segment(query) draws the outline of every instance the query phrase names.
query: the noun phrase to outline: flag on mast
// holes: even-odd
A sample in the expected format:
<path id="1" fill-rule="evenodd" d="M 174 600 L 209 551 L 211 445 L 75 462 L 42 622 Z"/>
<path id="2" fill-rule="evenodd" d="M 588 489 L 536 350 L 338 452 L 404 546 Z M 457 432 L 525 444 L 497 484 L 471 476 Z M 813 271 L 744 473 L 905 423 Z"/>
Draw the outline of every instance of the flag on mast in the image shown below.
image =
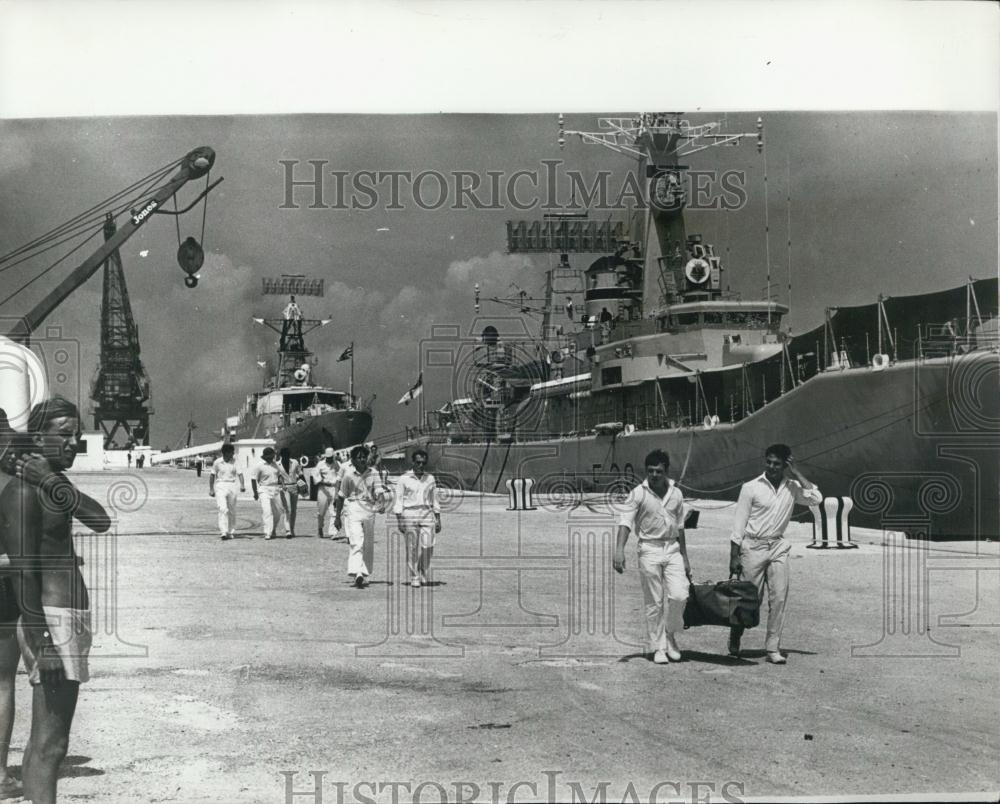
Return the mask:
<path id="1" fill-rule="evenodd" d="M 350 346 L 345 349 L 339 357 L 337 362 L 340 362 L 352 359 L 353 355 L 353 341 Z"/>
<path id="2" fill-rule="evenodd" d="M 422 372 L 421 372 L 416 382 L 399 400 L 397 404 L 401 404 L 408 405 L 410 401 L 414 400 L 421 395 L 423 389 L 422 380 Z"/>

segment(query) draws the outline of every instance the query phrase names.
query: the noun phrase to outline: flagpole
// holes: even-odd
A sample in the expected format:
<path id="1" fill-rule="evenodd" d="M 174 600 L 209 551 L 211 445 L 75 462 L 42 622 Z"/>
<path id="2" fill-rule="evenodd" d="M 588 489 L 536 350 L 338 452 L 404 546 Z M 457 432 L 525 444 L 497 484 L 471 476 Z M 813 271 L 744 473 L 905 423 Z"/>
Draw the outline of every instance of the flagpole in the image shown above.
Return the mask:
<path id="1" fill-rule="evenodd" d="M 351 405 L 354 406 L 355 404 L 353 389 L 354 385 L 354 342 L 352 341 L 350 346 L 351 352 L 350 380 L 349 389 L 349 393 L 351 400 Z"/>

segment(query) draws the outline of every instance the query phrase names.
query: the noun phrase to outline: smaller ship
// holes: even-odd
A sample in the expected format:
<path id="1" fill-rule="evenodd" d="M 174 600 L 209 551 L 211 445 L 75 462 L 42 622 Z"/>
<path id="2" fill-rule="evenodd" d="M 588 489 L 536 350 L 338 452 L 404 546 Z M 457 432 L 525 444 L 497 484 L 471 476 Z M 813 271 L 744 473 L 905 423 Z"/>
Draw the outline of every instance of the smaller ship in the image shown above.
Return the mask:
<path id="1" fill-rule="evenodd" d="M 370 404 L 359 406 L 353 391 L 353 346 L 344 353 L 351 361 L 351 382 L 349 391 L 336 390 L 315 383 L 314 370 L 318 360 L 305 344 L 305 334 L 329 323 L 329 319 L 282 318 L 278 319 L 255 318 L 254 322 L 274 330 L 279 336 L 276 362 L 265 380 L 263 389 L 248 395 L 238 414 L 227 419 L 224 436 L 233 440 L 252 438 L 272 438 L 278 451 L 287 447 L 292 455 L 306 466 L 312 465 L 325 448 L 341 449 L 363 442 L 372 428 Z"/>

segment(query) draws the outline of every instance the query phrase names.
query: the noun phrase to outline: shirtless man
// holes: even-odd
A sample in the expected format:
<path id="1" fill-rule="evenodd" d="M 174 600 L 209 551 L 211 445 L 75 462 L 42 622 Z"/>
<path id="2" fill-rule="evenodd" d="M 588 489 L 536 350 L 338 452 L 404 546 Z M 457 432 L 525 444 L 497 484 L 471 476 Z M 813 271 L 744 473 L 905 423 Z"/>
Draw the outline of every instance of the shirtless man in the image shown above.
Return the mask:
<path id="1" fill-rule="evenodd" d="M 74 461 L 79 445 L 80 411 L 66 399 L 55 397 L 32 408 L 28 424 L 34 447 L 41 455 L 48 470 L 35 484 L 28 475 L 27 465 L 22 465 L 22 479 L 9 483 L 0 495 L 0 536 L 11 561 L 12 580 L 21 615 L 17 630 L 22 655 L 33 690 L 32 725 L 24 755 L 22 773 L 25 798 L 37 804 L 55 804 L 58 770 L 67 753 L 70 730 L 81 683 L 89 680 L 88 657 L 91 641 L 89 598 L 74 550 L 71 524 L 74 516 L 99 533 L 109 529 L 111 522 L 102 508 L 77 490 L 63 473 Z"/>

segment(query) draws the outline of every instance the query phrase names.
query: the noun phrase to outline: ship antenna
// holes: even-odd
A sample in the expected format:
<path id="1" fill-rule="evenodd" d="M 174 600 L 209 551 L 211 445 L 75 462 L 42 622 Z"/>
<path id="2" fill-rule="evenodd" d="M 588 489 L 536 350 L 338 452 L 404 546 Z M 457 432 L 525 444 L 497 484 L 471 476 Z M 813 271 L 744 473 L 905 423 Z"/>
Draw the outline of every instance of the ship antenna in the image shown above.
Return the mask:
<path id="1" fill-rule="evenodd" d="M 792 307 L 792 257 L 791 250 L 792 246 L 791 227 L 791 195 L 790 156 L 786 154 L 787 197 L 786 199 L 787 213 L 787 243 L 788 277 L 787 300 L 790 316 Z M 790 323 L 786 322 L 789 333 L 791 331 Z"/>
<path id="2" fill-rule="evenodd" d="M 763 159 L 764 208 L 765 226 L 765 256 L 767 277 L 766 296 L 768 303 L 768 324 L 770 325 L 772 316 L 770 303 L 771 299 L 771 274 L 770 253 L 769 230 L 768 182 L 768 178 L 766 149 L 761 148 Z M 762 129 L 762 121 L 758 118 L 758 129 Z"/>

